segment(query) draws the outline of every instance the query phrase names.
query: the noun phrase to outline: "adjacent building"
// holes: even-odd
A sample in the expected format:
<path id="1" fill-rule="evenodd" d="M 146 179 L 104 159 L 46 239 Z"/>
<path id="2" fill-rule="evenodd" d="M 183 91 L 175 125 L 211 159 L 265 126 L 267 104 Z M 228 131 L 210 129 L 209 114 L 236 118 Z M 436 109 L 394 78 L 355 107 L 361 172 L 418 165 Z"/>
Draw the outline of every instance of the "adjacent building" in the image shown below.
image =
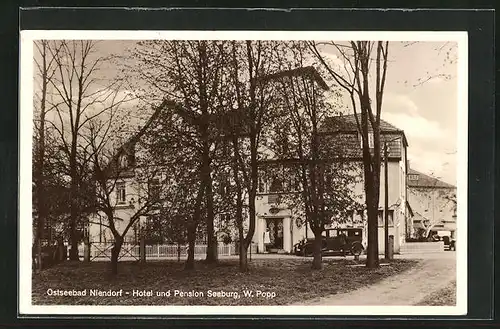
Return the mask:
<path id="1" fill-rule="evenodd" d="M 407 176 L 408 194 L 408 200 L 414 212 L 414 217 L 411 223 L 410 230 L 410 238 L 426 239 L 435 234 L 455 238 L 456 230 L 456 187 L 440 180 L 412 169 L 410 169 Z"/>

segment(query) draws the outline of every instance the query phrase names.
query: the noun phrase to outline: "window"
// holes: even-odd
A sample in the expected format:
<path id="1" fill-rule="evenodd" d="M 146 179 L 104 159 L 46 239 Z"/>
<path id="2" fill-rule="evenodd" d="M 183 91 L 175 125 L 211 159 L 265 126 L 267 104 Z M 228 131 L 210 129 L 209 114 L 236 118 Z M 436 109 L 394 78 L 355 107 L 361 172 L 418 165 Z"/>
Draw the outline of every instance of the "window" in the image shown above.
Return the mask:
<path id="1" fill-rule="evenodd" d="M 383 226 L 385 225 L 385 221 L 384 212 L 383 210 L 379 210 L 378 213 L 378 224 L 379 226 Z M 388 222 L 389 226 L 393 226 L 394 224 L 394 210 L 390 209 L 389 211 L 388 209 Z"/>
<path id="2" fill-rule="evenodd" d="M 128 166 L 128 159 L 126 155 L 121 155 L 120 158 L 119 163 L 120 161 L 120 168 L 127 168 Z"/>
<path id="3" fill-rule="evenodd" d="M 419 175 L 417 174 L 409 174 L 408 176 L 408 180 L 413 181 L 418 181 L 419 179 Z"/>
<path id="4" fill-rule="evenodd" d="M 264 193 L 265 191 L 265 181 L 263 177 L 258 177 L 258 192 L 260 193 Z"/>
<path id="5" fill-rule="evenodd" d="M 116 183 L 117 199 L 117 204 L 124 204 L 126 201 L 126 193 L 125 182 L 118 182 Z"/>
<path id="6" fill-rule="evenodd" d="M 283 190 L 283 186 L 282 181 L 279 177 L 275 177 L 272 181 L 270 188 L 270 192 L 282 192 Z"/>
<path id="7" fill-rule="evenodd" d="M 289 175 L 289 191 L 294 192 L 296 192 L 300 190 L 299 184 L 300 184 L 299 180 L 295 173 L 294 172 L 290 172 Z"/>
<path id="8" fill-rule="evenodd" d="M 229 195 L 230 193 L 230 189 L 231 183 L 228 174 L 223 174 L 221 178 L 220 179 L 219 192 L 221 196 L 221 197 L 225 197 Z"/>
<path id="9" fill-rule="evenodd" d="M 361 232 L 360 230 L 348 230 L 347 232 L 347 236 L 349 237 L 353 237 L 360 236 Z"/>
<path id="10" fill-rule="evenodd" d="M 403 168 L 400 167 L 400 194 L 403 198 L 405 194 L 405 182 L 404 177 L 405 177 Z"/>
<path id="11" fill-rule="evenodd" d="M 368 142 L 369 148 L 374 148 L 374 141 L 373 134 L 374 133 L 370 132 L 368 134 Z M 363 141 L 362 134 L 360 133 L 358 134 L 361 148 L 363 148 Z"/>
<path id="12" fill-rule="evenodd" d="M 280 201 L 280 196 L 277 194 L 270 194 L 272 195 L 268 195 L 268 204 L 278 204 Z"/>
<path id="13" fill-rule="evenodd" d="M 354 211 L 350 210 L 348 210 L 346 215 L 347 215 L 346 221 L 348 224 L 352 224 L 354 221 Z"/>
<path id="14" fill-rule="evenodd" d="M 159 200 L 160 198 L 160 194 L 161 190 L 160 181 L 159 179 L 153 179 L 150 181 L 149 188 L 149 196 L 151 199 L 152 200 Z"/>
<path id="15" fill-rule="evenodd" d="M 365 219 L 364 218 L 364 210 L 358 210 L 357 212 L 357 216 L 355 218 L 355 222 L 358 223 L 363 223 Z"/>
<path id="16" fill-rule="evenodd" d="M 221 214 L 220 215 L 219 222 L 218 224 L 220 225 L 217 225 L 218 229 L 225 227 L 231 223 L 231 214 L 229 213 L 223 213 Z"/>

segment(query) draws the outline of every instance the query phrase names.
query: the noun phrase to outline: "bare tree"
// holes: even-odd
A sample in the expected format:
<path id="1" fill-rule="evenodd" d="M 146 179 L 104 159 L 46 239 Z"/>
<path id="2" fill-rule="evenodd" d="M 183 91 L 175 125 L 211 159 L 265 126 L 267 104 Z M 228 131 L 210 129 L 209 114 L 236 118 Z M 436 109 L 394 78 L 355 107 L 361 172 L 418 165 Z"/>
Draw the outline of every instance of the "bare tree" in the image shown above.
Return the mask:
<path id="1" fill-rule="evenodd" d="M 340 224 L 348 218 L 348 214 L 356 204 L 352 189 L 356 176 L 355 163 L 345 156 L 344 147 L 339 139 L 331 138 L 330 134 L 337 133 L 328 130 L 325 122 L 337 113 L 331 105 L 325 101 L 324 94 L 328 87 L 317 70 L 310 66 L 304 66 L 309 55 L 308 50 L 302 43 L 292 43 L 291 47 L 293 58 L 290 62 L 295 68 L 279 72 L 269 78 L 277 81 L 280 85 L 279 94 L 282 95 L 283 117 L 275 120 L 277 124 L 273 130 L 275 136 L 274 153 L 278 155 L 278 159 L 270 162 L 277 164 L 286 165 L 289 169 L 286 174 L 295 176 L 300 183 L 301 188 L 299 194 L 289 194 L 287 199 L 292 208 L 299 209 L 315 236 L 312 269 L 322 269 L 322 233 L 327 225 L 334 223 Z"/>
<path id="2" fill-rule="evenodd" d="M 140 219 L 154 214 L 158 214 L 166 199 L 172 195 L 167 189 L 172 186 L 172 169 L 160 166 L 150 159 L 152 155 L 148 153 L 141 140 L 157 117 L 159 112 L 165 108 L 165 101 L 156 109 L 155 113 L 141 129 L 133 134 L 126 142 L 117 149 L 112 148 L 118 134 L 113 128 L 113 124 L 116 123 L 116 109 L 109 112 L 109 117 L 105 120 L 96 117 L 91 121 L 88 134 L 85 138 L 89 145 L 88 151 L 91 156 L 91 162 L 94 173 L 94 181 L 96 185 L 95 198 L 95 208 L 98 215 L 103 215 L 106 223 L 99 223 L 111 231 L 114 242 L 111 254 L 111 273 L 115 276 L 118 272 L 118 261 L 121 250 L 129 231 L 141 224 Z M 121 218 L 119 214 L 119 207 L 125 208 L 126 218 Z M 144 227 L 138 227 L 142 238 L 144 238 Z"/>
<path id="3" fill-rule="evenodd" d="M 217 243 L 214 231 L 214 200 L 212 175 L 213 167 L 213 158 L 216 151 L 219 132 L 214 127 L 214 123 L 218 116 L 227 109 L 227 104 L 220 103 L 222 90 L 225 83 L 224 64 L 227 60 L 225 48 L 228 42 L 220 41 L 203 41 L 141 41 L 131 55 L 141 63 L 137 71 L 149 87 L 149 91 L 143 92 L 145 98 L 153 99 L 159 95 L 163 98 L 168 98 L 177 103 L 181 106 L 185 122 L 195 129 L 182 138 L 190 139 L 197 147 L 196 152 L 200 166 L 200 181 L 203 181 L 204 193 L 204 202 L 206 209 L 207 247 L 206 262 L 217 262 Z"/>
<path id="4" fill-rule="evenodd" d="M 379 266 L 378 244 L 378 211 L 380 187 L 381 144 L 380 137 L 380 121 L 387 70 L 389 42 L 380 41 L 375 42 L 367 41 L 351 41 L 346 43 L 331 42 L 310 42 L 309 46 L 319 63 L 324 67 L 336 84 L 345 90 L 349 96 L 355 117 L 358 130 L 362 137 L 365 199 L 368 217 L 368 230 L 367 267 L 372 268 Z M 328 47 L 338 53 L 338 58 L 342 64 L 338 68 L 326 59 L 321 47 Z M 370 150 L 369 139 L 369 133 L 373 133 L 373 151 Z M 375 70 L 373 74 L 373 64 L 375 64 Z"/>
<path id="5" fill-rule="evenodd" d="M 120 81 L 110 81 L 101 70 L 109 63 L 110 57 L 100 56 L 97 47 L 97 42 L 91 41 L 51 41 L 46 43 L 46 52 L 53 62 L 54 70 L 48 81 L 47 101 L 56 112 L 49 122 L 58 134 L 60 141 L 61 147 L 66 157 L 67 172 L 70 182 L 70 212 L 69 225 L 71 249 L 70 250 L 70 260 L 78 260 L 78 243 L 80 238 L 79 229 L 85 216 L 82 199 L 86 196 L 81 193 L 83 183 L 88 172 L 88 165 L 91 157 L 86 151 L 89 147 L 82 137 L 92 120 L 99 117 L 129 99 L 120 95 Z"/>
<path id="6" fill-rule="evenodd" d="M 232 169 L 236 192 L 236 222 L 238 230 L 239 247 L 240 271 L 244 272 L 248 270 L 247 252 L 255 233 L 256 219 L 256 206 L 255 202 L 258 186 L 259 162 L 264 156 L 261 149 L 265 142 L 263 135 L 272 118 L 276 97 L 273 92 L 273 85 L 268 83 L 267 76 L 279 69 L 280 65 L 278 53 L 281 51 L 278 43 L 274 42 L 253 41 L 235 42 L 231 42 L 229 66 L 229 79 L 231 87 L 227 94 L 229 104 L 234 104 L 234 108 L 229 117 L 229 121 L 225 126 L 229 128 L 228 136 L 232 147 Z M 248 196 L 248 232 L 244 233 L 243 199 L 246 192 Z"/>
<path id="7" fill-rule="evenodd" d="M 165 107 L 156 115 L 147 133 L 142 136 L 141 143 L 147 154 L 147 163 L 165 169 L 169 174 L 169 185 L 165 186 L 160 211 L 162 225 L 168 227 L 167 231 L 178 236 L 172 238 L 178 241 L 185 237 L 188 243 L 188 254 L 185 269 L 189 270 L 194 268 L 194 253 L 197 234 L 206 209 L 204 199 L 206 189 L 204 180 L 200 179 L 202 166 L 199 153 L 200 151 L 198 139 L 191 137 L 197 134 L 197 126 L 193 125 L 189 113 L 179 104 L 168 100 Z"/>
<path id="8" fill-rule="evenodd" d="M 48 53 L 48 43 L 45 39 L 34 43 L 37 53 L 34 59 L 36 67 L 37 77 L 33 80 L 40 83 L 40 90 L 35 100 L 36 107 L 39 111 L 38 115 L 34 121 L 35 131 L 33 166 L 33 177 L 36 193 L 35 191 L 36 198 L 34 203 L 37 210 L 37 223 L 35 241 L 38 269 L 43 269 L 42 256 L 42 241 L 44 228 L 47 224 L 48 217 L 47 202 L 45 198 L 46 194 L 45 183 L 45 176 L 46 136 L 46 118 L 47 114 L 50 110 L 47 106 L 47 88 L 55 72 L 54 58 Z M 49 245 L 51 245 L 50 234 L 49 235 Z M 53 51 L 57 52 L 58 48 Z"/>

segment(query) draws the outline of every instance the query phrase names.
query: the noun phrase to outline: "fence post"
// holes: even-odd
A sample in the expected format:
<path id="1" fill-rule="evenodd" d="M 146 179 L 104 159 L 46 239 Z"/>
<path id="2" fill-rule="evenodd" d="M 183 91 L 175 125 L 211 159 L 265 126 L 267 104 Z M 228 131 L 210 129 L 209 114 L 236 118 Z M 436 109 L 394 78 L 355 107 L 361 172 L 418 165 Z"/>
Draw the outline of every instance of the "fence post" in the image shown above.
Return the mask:
<path id="1" fill-rule="evenodd" d="M 85 238 L 84 247 L 84 262 L 90 262 L 91 260 L 91 244 L 88 237 Z"/>
<path id="2" fill-rule="evenodd" d="M 157 258 L 160 258 L 160 244 L 157 244 Z"/>
<path id="3" fill-rule="evenodd" d="M 143 235 L 141 233 L 140 242 L 139 250 L 140 258 L 140 262 L 145 264 L 146 260 L 145 240 Z"/>
<path id="4" fill-rule="evenodd" d="M 388 251 L 387 256 L 388 254 L 388 259 L 392 260 L 394 257 L 394 235 L 389 235 L 388 244 Z"/>

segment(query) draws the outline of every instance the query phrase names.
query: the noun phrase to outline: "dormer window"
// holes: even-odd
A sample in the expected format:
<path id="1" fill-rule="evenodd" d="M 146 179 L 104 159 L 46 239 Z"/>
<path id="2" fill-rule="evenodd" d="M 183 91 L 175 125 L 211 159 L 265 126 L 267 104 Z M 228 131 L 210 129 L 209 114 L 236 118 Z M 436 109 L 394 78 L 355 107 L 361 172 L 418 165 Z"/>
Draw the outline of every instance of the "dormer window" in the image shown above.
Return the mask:
<path id="1" fill-rule="evenodd" d="M 417 174 L 409 174 L 408 176 L 408 180 L 413 181 L 418 181 L 419 179 L 419 175 Z"/>
<path id="2" fill-rule="evenodd" d="M 121 155 L 119 159 L 120 168 L 127 168 L 129 164 L 128 162 L 128 158 L 127 155 L 123 154 L 125 155 Z"/>

